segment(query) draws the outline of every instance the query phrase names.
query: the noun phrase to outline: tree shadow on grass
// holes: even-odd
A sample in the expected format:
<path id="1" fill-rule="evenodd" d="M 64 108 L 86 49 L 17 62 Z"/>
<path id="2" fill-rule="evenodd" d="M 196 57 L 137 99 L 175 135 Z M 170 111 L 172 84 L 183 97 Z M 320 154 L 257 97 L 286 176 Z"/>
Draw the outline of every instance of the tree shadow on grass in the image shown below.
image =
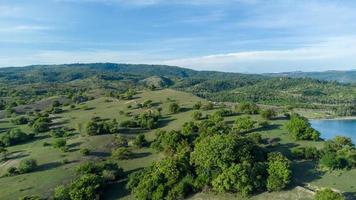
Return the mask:
<path id="1" fill-rule="evenodd" d="M 83 142 L 77 142 L 67 145 L 68 148 L 72 148 L 80 146 L 82 143 Z"/>
<path id="2" fill-rule="evenodd" d="M 62 166 L 60 165 L 64 165 L 60 162 L 49 162 L 51 163 L 46 163 L 41 165 L 37 167 L 36 171 L 44 171 L 53 169 Z"/>
<path id="3" fill-rule="evenodd" d="M 163 117 L 165 118 L 161 118 L 158 122 L 158 128 L 162 128 L 166 126 L 172 121 L 174 120 L 169 117 Z"/>
<path id="4" fill-rule="evenodd" d="M 152 154 L 153 153 L 147 152 L 144 152 L 140 153 L 133 153 L 133 154 L 130 158 L 130 159 L 134 159 L 146 157 Z"/>
<path id="5" fill-rule="evenodd" d="M 135 168 L 137 169 L 130 170 L 125 172 L 125 178 L 117 182 L 111 184 L 107 187 L 105 189 L 103 193 L 103 199 L 110 200 L 120 199 L 128 196 L 131 194 L 129 190 L 126 187 L 128 180 L 127 178 L 129 174 L 133 173 L 142 169 L 144 168 Z"/>
<path id="6" fill-rule="evenodd" d="M 345 197 L 346 200 L 355 200 L 356 198 L 356 192 L 346 192 L 344 193 L 343 193 Z"/>
<path id="7" fill-rule="evenodd" d="M 319 179 L 323 176 L 324 172 L 317 170 L 317 165 L 318 165 L 316 161 L 308 160 L 305 160 L 301 161 L 293 161 L 291 167 L 292 167 L 293 175 L 293 184 L 295 185 L 299 185 L 312 182 L 313 181 Z"/>
<path id="8" fill-rule="evenodd" d="M 109 157 L 111 154 L 107 152 L 95 151 L 94 152 L 90 152 L 89 156 L 90 154 L 90 156 L 101 157 Z"/>

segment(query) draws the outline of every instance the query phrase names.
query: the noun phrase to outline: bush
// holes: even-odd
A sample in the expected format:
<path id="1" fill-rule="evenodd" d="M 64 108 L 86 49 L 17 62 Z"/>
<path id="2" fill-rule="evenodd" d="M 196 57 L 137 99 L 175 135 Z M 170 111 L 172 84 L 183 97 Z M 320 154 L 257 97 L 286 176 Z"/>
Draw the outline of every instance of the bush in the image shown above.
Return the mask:
<path id="1" fill-rule="evenodd" d="M 196 120 L 200 120 L 202 117 L 202 113 L 199 111 L 194 111 L 192 115 L 193 119 Z"/>
<path id="2" fill-rule="evenodd" d="M 283 189 L 289 184 L 291 177 L 290 161 L 280 153 L 278 152 L 273 152 L 269 154 L 268 155 L 268 170 L 267 187 L 268 191 L 279 191 Z"/>
<path id="3" fill-rule="evenodd" d="M 273 118 L 277 116 L 277 114 L 274 109 L 264 109 L 266 110 L 262 110 L 261 113 L 261 117 L 265 119 L 269 119 L 268 120 Z"/>
<path id="4" fill-rule="evenodd" d="M 180 106 L 176 103 L 171 103 L 169 106 L 169 112 L 172 113 L 178 113 L 180 109 Z"/>
<path id="5" fill-rule="evenodd" d="M 312 140 L 316 141 L 319 140 L 320 133 L 311 127 L 311 126 L 307 119 L 296 114 L 291 115 L 290 121 L 286 124 L 287 131 L 288 130 L 294 139 L 299 140 Z"/>
<path id="6" fill-rule="evenodd" d="M 66 140 L 61 138 L 56 140 L 55 140 L 53 144 L 53 147 L 56 148 L 63 149 L 64 150 L 66 146 Z"/>
<path id="7" fill-rule="evenodd" d="M 25 196 L 18 199 L 20 200 L 40 200 L 42 199 L 38 196 L 37 196 L 31 195 L 33 196 Z"/>
<path id="8" fill-rule="evenodd" d="M 342 194 L 335 192 L 328 188 L 326 189 L 320 190 L 319 189 L 316 193 L 314 197 L 314 200 L 345 200 L 344 196 Z"/>
<path id="9" fill-rule="evenodd" d="M 18 168 L 19 173 L 28 173 L 34 171 L 37 166 L 37 161 L 35 159 L 29 158 L 27 159 L 25 159 L 21 160 Z"/>
<path id="10" fill-rule="evenodd" d="M 120 136 L 116 136 L 115 139 L 115 144 L 119 147 L 127 147 L 128 145 L 128 141 L 124 136 L 118 135 Z"/>
<path id="11" fill-rule="evenodd" d="M 112 158 L 120 160 L 127 159 L 128 159 L 132 156 L 132 152 L 127 148 L 123 147 L 120 147 L 118 148 L 114 150 L 113 150 L 111 154 Z"/>
<path id="12" fill-rule="evenodd" d="M 81 150 L 80 148 L 80 153 L 85 156 L 89 155 L 90 154 L 90 150 L 86 148 L 82 148 Z"/>
<path id="13" fill-rule="evenodd" d="M 16 125 L 20 125 L 27 124 L 29 120 L 28 119 L 28 118 L 24 116 L 19 116 L 21 117 L 18 117 L 14 119 L 11 120 L 12 123 Z"/>
<path id="14" fill-rule="evenodd" d="M 98 192 L 102 184 L 103 180 L 100 176 L 93 174 L 85 174 L 76 179 L 71 183 L 69 193 L 70 199 L 98 199 Z"/>
<path id="15" fill-rule="evenodd" d="M 145 137 L 145 135 L 141 134 L 137 136 L 136 136 L 133 142 L 134 145 L 138 147 L 142 147 L 146 146 L 148 142 L 147 141 Z"/>
<path id="16" fill-rule="evenodd" d="M 11 166 L 11 168 L 10 166 L 7 170 L 7 175 L 12 176 L 12 175 L 16 175 L 18 172 L 18 171 L 16 167 Z"/>
<path id="17" fill-rule="evenodd" d="M 34 138 L 34 134 L 27 134 L 22 131 L 19 129 L 12 129 L 8 131 L 1 137 L 0 142 L 4 144 L 6 146 L 10 146 L 18 144 L 24 142 L 28 141 Z"/>
<path id="18" fill-rule="evenodd" d="M 54 189 L 54 200 L 70 200 L 69 189 L 62 185 L 59 186 Z"/>

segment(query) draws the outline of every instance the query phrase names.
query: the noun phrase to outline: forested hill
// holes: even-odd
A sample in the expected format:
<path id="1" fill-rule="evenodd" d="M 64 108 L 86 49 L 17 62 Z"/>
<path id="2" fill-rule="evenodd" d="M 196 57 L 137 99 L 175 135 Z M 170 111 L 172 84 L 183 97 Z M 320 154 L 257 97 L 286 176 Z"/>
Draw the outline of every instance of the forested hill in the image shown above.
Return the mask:
<path id="1" fill-rule="evenodd" d="M 307 77 L 315 79 L 330 81 L 337 81 L 343 83 L 356 83 L 356 70 L 342 71 L 337 71 L 331 70 L 333 71 L 315 72 L 300 72 L 302 71 L 291 72 L 275 73 L 265 74 L 265 75 L 277 77 L 285 77 L 302 78 Z"/>
<path id="2" fill-rule="evenodd" d="M 88 64 L 46 65 L 41 65 L 22 67 L 0 68 L 0 97 L 2 101 L 17 101 L 17 104 L 23 104 L 27 102 L 30 95 L 37 99 L 44 97 L 48 97 L 52 95 L 73 93 L 79 90 L 90 90 L 99 89 L 106 92 L 113 93 L 113 92 L 122 93 L 130 89 L 141 89 L 146 87 L 151 89 L 164 88 L 168 87 L 192 93 L 201 97 L 214 101 L 247 102 L 252 102 L 266 104 L 314 108 L 330 109 L 341 115 L 356 115 L 356 86 L 353 84 L 348 84 L 304 78 L 277 77 L 249 74 L 231 73 L 208 71 L 197 71 L 189 69 L 171 66 L 157 65 L 140 65 L 105 63 L 94 63 Z M 9 100 L 9 96 L 14 97 Z"/>

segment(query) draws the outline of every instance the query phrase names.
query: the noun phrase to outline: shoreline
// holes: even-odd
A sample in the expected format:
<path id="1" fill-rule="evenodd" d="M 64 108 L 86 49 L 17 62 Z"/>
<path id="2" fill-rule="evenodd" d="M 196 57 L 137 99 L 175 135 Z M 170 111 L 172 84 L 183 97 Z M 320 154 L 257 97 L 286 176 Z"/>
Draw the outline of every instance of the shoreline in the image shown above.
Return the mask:
<path id="1" fill-rule="evenodd" d="M 326 118 L 328 117 L 324 118 L 308 118 L 308 120 L 356 120 L 356 116 L 347 116 L 345 117 L 334 117 Z"/>

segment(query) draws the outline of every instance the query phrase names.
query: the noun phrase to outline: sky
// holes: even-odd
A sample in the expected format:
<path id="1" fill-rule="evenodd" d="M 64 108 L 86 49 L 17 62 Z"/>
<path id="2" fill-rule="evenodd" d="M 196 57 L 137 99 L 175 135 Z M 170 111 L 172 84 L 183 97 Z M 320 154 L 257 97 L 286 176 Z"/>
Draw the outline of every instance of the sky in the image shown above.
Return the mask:
<path id="1" fill-rule="evenodd" d="M 356 69 L 356 1 L 346 0 L 0 0 L 0 67 L 42 64 L 82 63 L 101 62 L 130 63 L 164 64 L 173 65 L 200 70 L 212 70 L 233 72 L 254 73 L 301 71 L 345 70 Z"/>

